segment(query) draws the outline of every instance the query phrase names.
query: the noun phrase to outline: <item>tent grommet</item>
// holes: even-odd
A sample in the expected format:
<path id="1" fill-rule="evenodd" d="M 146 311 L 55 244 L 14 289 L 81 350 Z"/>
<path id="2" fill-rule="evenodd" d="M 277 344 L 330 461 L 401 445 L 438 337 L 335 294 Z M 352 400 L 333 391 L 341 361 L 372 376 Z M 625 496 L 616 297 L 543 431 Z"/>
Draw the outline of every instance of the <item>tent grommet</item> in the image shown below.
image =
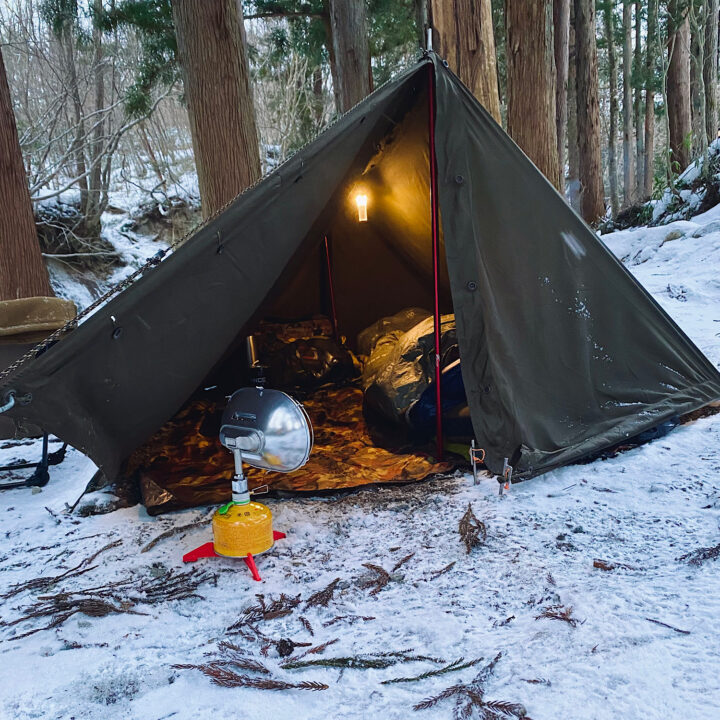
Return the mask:
<path id="1" fill-rule="evenodd" d="M 457 175 L 456 175 L 454 179 L 456 184 L 458 185 L 462 185 L 464 183 L 464 179 L 463 175 L 459 174 Z"/>
<path id="2" fill-rule="evenodd" d="M 477 283 L 474 281 L 468 281 L 466 285 L 468 291 L 473 292 L 477 290 Z"/>

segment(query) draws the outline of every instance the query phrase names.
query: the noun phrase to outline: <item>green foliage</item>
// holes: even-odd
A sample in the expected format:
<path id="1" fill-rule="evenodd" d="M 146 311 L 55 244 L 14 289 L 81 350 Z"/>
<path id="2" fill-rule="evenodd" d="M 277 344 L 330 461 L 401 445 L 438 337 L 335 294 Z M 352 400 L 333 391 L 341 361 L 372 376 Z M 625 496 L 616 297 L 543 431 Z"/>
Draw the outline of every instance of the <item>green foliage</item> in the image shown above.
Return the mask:
<path id="1" fill-rule="evenodd" d="M 418 43 L 419 36 L 416 25 L 415 9 L 413 0 L 369 0 L 368 9 L 368 16 L 370 52 L 372 58 L 373 76 L 376 86 L 386 82 L 395 72 L 399 64 L 404 64 L 403 59 L 415 50 L 419 50 Z"/>
<path id="2" fill-rule="evenodd" d="M 277 18 L 278 22 L 269 22 L 269 27 L 255 43 L 251 37 L 248 43 L 248 51 L 253 79 L 257 82 L 276 81 L 291 72 L 294 63 L 298 58 L 304 62 L 304 75 L 300 80 L 295 76 L 296 89 L 299 108 L 287 142 L 287 150 L 292 151 L 303 145 L 316 135 L 320 128 L 323 101 L 322 88 L 316 88 L 317 72 L 328 65 L 328 18 L 326 4 L 323 0 L 302 1 L 298 0 L 245 0 L 243 10 L 245 18 Z M 274 109 L 274 100 L 270 97 L 269 102 L 271 113 Z"/>
<path id="3" fill-rule="evenodd" d="M 293 150 L 310 140 L 318 131 L 322 122 L 323 90 L 318 84 L 320 77 L 327 76 L 330 63 L 331 48 L 329 0 L 243 0 L 243 11 L 246 19 L 276 19 L 257 41 L 249 40 L 248 52 L 255 81 L 278 80 L 298 57 L 305 62 L 305 75 L 297 84 L 299 114 L 288 143 L 288 149 Z M 366 0 L 368 13 L 368 33 L 374 83 L 380 85 L 386 81 L 418 46 L 414 0 Z"/>
<path id="4" fill-rule="evenodd" d="M 325 0 L 243 0 L 243 13 L 246 18 L 256 18 L 260 17 L 286 19 L 286 23 L 271 30 L 273 37 L 272 49 L 273 55 L 270 59 L 274 61 L 281 61 L 291 49 L 307 58 L 313 66 L 321 65 L 326 59 L 328 9 Z"/>
<path id="5" fill-rule="evenodd" d="M 42 18 L 48 25 L 51 29 L 54 35 L 59 36 L 65 31 L 72 28 L 77 27 L 78 19 L 78 5 L 77 0 L 43 0 L 40 6 L 40 14 Z"/>
<path id="6" fill-rule="evenodd" d="M 126 96 L 125 107 L 127 114 L 132 117 L 140 117 L 148 112 L 152 104 L 151 91 L 156 86 L 170 86 L 178 80 L 180 72 L 177 57 L 177 47 L 170 0 L 123 0 L 95 20 L 105 31 L 114 31 L 120 28 L 130 28 L 136 31 L 140 40 L 142 53 L 135 79 Z M 71 0 L 51 0 L 55 2 L 67 2 Z"/>
<path id="7" fill-rule="evenodd" d="M 77 0 L 43 0 L 39 7 L 41 17 L 48 26 L 55 37 L 60 38 L 71 36 L 79 50 L 86 50 L 92 47 L 92 34 L 88 30 L 87 23 L 81 22 L 89 14 L 78 5 Z"/>
<path id="8" fill-rule="evenodd" d="M 635 224 L 639 226 L 645 225 L 649 225 L 652 219 L 653 215 L 653 206 L 649 203 L 645 203 L 642 208 L 638 214 L 636 223 Z"/>
<path id="9" fill-rule="evenodd" d="M 653 190 L 652 195 L 653 199 L 661 199 L 666 189 L 672 186 L 677 188 L 677 178 L 680 170 L 678 161 L 671 161 L 669 170 L 665 152 L 657 153 L 653 166 L 655 170 L 653 180 Z M 668 208 L 669 212 L 673 210 L 672 203 Z"/>

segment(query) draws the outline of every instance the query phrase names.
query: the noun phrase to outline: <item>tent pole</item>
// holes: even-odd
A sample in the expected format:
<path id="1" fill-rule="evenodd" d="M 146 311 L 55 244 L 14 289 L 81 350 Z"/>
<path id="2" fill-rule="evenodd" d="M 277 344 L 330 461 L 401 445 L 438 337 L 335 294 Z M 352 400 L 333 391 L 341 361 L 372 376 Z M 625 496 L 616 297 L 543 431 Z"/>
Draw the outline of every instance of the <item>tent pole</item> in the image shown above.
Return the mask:
<path id="1" fill-rule="evenodd" d="M 331 308 L 332 323 L 335 340 L 339 341 L 339 337 L 334 290 L 329 244 L 329 240 L 327 234 L 325 234 L 324 239 L 326 262 L 327 274 Z"/>
<path id="2" fill-rule="evenodd" d="M 435 354 L 435 382 L 437 461 L 442 461 L 444 453 L 442 411 L 441 380 L 441 322 L 439 296 L 439 220 L 437 190 L 437 165 L 435 149 L 435 116 L 436 112 L 434 67 L 432 63 L 428 63 L 429 79 L 428 87 L 429 133 L 430 194 L 433 264 L 434 292 L 434 332 Z"/>

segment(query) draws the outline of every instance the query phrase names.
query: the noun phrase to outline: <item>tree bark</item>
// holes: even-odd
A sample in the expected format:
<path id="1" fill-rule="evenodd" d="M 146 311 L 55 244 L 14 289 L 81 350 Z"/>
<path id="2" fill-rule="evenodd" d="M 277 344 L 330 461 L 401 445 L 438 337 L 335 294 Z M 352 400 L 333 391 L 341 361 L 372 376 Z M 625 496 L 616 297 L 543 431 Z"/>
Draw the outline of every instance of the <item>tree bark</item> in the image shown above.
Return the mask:
<path id="1" fill-rule="evenodd" d="M 595 36 L 595 7 L 594 0 L 575 0 L 575 18 L 577 81 L 577 114 L 580 182 L 581 186 L 581 214 L 588 223 L 595 223 L 603 217 L 605 212 L 600 141 L 600 125 L 597 50 Z"/>
<path id="2" fill-rule="evenodd" d="M 556 74 L 554 65 L 553 12 L 551 0 L 506 0 L 506 42 L 508 99 L 507 122 L 509 134 L 553 185 L 560 186 L 556 126 L 555 97 Z"/>
<path id="3" fill-rule="evenodd" d="M 173 14 L 188 110 L 200 191 L 203 217 L 210 216 L 256 180 L 261 175 L 256 123 L 249 82 L 245 49 L 243 45 L 236 3 L 232 0 L 172 0 Z"/>
<path id="4" fill-rule="evenodd" d="M 426 31 L 429 26 L 429 11 L 428 4 L 431 0 L 413 0 L 414 11 L 418 41 L 418 45 L 421 49 L 425 49 L 426 45 Z"/>
<path id="5" fill-rule="evenodd" d="M 58 35 L 67 77 L 68 92 L 72 100 L 75 128 L 75 134 L 71 145 L 75 164 L 75 171 L 78 178 L 78 185 L 80 192 L 80 213 L 87 218 L 88 200 L 88 186 L 87 169 L 84 146 L 86 135 L 84 121 L 84 112 L 79 90 L 74 46 L 73 31 L 70 23 L 66 19 L 63 23 Z"/>
<path id="6" fill-rule="evenodd" d="M 91 236 L 99 237 L 101 229 L 101 215 L 104 209 L 103 204 L 103 199 L 105 192 L 102 186 L 102 170 L 101 159 L 103 152 L 103 145 L 104 125 L 102 111 L 104 107 L 105 83 L 104 51 L 102 33 L 99 24 L 103 10 L 102 5 L 102 0 L 93 0 L 95 20 L 93 28 L 93 41 L 94 53 L 92 70 L 94 74 L 94 105 L 97 115 L 94 120 L 95 126 L 93 130 L 90 146 L 90 160 L 91 166 L 88 181 L 88 201 L 86 211 L 86 225 Z"/>
<path id="7" fill-rule="evenodd" d="M 0 215 L 0 300 L 9 300 L 18 298 L 53 295 L 38 242 L 30 197 L 3 58 L 0 50 L 0 196 L 3 205 Z"/>
<path id="8" fill-rule="evenodd" d="M 429 22 L 434 31 L 433 36 L 433 45 L 439 55 L 447 61 L 449 66 L 460 78 L 497 122 L 501 123 L 495 44 L 491 0 L 429 0 Z"/>
<path id="9" fill-rule="evenodd" d="M 635 33 L 634 68 L 637 80 L 637 86 L 635 90 L 634 105 L 634 112 L 636 132 L 636 146 L 635 150 L 636 164 L 636 197 L 642 197 L 644 190 L 644 171 L 646 155 L 644 141 L 644 135 L 641 129 L 643 120 L 643 106 L 642 97 L 644 85 L 641 79 L 643 66 L 642 43 L 642 4 L 641 0 L 636 0 L 634 5 Z M 654 1 L 649 0 L 650 4 Z"/>
<path id="10" fill-rule="evenodd" d="M 682 172 L 690 163 L 691 115 L 690 71 L 690 27 L 688 15 L 677 0 L 669 0 L 669 14 L 668 50 L 669 60 L 667 78 L 668 115 L 671 157 L 674 172 Z"/>
<path id="11" fill-rule="evenodd" d="M 337 113 L 342 113 L 342 102 L 340 90 L 341 83 L 339 78 L 338 65 L 336 58 L 333 40 L 333 33 L 328 9 L 328 14 L 323 17 L 323 24 L 325 29 L 326 43 L 328 54 L 328 59 L 330 67 L 334 101 Z"/>
<path id="12" fill-rule="evenodd" d="M 619 212 L 618 178 L 617 167 L 617 141 L 618 107 L 617 86 L 618 80 L 616 50 L 614 39 L 613 3 L 607 0 L 603 7 L 603 16 L 607 48 L 609 81 L 609 131 L 608 154 L 608 169 L 610 192 L 611 211 L 612 217 L 616 217 Z"/>
<path id="13" fill-rule="evenodd" d="M 322 72 L 322 68 L 318 66 L 313 69 L 312 74 L 313 102 L 313 116 L 316 127 L 316 131 L 319 131 L 322 126 L 324 111 L 324 96 Z"/>
<path id="14" fill-rule="evenodd" d="M 565 175 L 568 114 L 569 43 L 570 23 L 570 0 L 554 0 L 553 7 L 554 44 L 556 74 L 556 127 L 559 174 L 559 183 L 558 188 L 561 193 L 565 194 Z"/>
<path id="15" fill-rule="evenodd" d="M 704 154 L 707 147 L 705 126 L 706 116 L 705 103 L 706 99 L 703 70 L 705 62 L 705 1 L 701 0 L 700 6 L 689 5 L 688 16 L 690 24 L 691 43 L 690 48 L 690 74 L 692 142 L 691 157 L 696 157 L 700 154 Z"/>
<path id="16" fill-rule="evenodd" d="M 567 134 L 568 166 L 567 193 L 571 207 L 580 214 L 579 148 L 578 144 L 577 121 L 577 88 L 576 53 L 574 9 L 574 0 L 570 6 L 569 58 L 568 79 L 568 111 Z"/>
<path id="17" fill-rule="evenodd" d="M 649 0 L 647 32 L 645 76 L 645 89 L 644 162 L 642 199 L 646 199 L 652 196 L 654 176 L 654 147 L 655 125 L 655 81 L 654 77 L 657 57 L 658 8 L 657 0 Z"/>
<path id="18" fill-rule="evenodd" d="M 635 175 L 635 157 L 632 150 L 633 134 L 633 106 L 632 83 L 632 0 L 623 0 L 623 202 L 626 207 L 633 204 L 637 189 Z"/>
<path id="19" fill-rule="evenodd" d="M 718 138 L 718 133 L 718 24 L 720 9 L 719 0 L 706 0 L 707 8 L 707 17 L 705 29 L 705 62 L 703 66 L 703 72 L 705 87 L 705 130 L 708 145 Z"/>
<path id="20" fill-rule="evenodd" d="M 339 112 L 344 113 L 358 103 L 372 91 L 372 81 L 365 2 L 354 0 L 330 0 L 329 5 L 331 33 L 336 69 L 336 77 L 338 88 L 337 96 L 340 103 Z"/>

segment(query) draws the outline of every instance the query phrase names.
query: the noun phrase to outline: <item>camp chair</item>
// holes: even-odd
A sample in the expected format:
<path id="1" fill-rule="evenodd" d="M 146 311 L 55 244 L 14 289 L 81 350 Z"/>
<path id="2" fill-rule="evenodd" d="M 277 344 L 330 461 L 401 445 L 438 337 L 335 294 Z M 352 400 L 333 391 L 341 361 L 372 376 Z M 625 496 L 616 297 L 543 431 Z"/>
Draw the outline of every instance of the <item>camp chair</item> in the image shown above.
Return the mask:
<path id="1" fill-rule="evenodd" d="M 0 370 L 7 367 L 55 330 L 59 329 L 76 317 L 76 305 L 71 301 L 53 297 L 33 297 L 0 301 Z M 18 430 L 10 419 L 0 414 L 0 439 L 17 438 L 21 437 L 34 438 L 42 437 L 42 454 L 39 462 L 20 462 L 0 467 L 0 472 L 32 469 L 33 473 L 25 479 L 6 483 L 0 483 L 0 489 L 6 489 L 25 486 L 45 486 L 49 480 L 49 466 L 61 463 L 65 456 L 67 444 L 57 451 L 49 454 L 49 442 L 48 435 L 35 425 L 27 425 Z M 0 399 L 0 407 L 7 403 L 6 399 Z"/>

